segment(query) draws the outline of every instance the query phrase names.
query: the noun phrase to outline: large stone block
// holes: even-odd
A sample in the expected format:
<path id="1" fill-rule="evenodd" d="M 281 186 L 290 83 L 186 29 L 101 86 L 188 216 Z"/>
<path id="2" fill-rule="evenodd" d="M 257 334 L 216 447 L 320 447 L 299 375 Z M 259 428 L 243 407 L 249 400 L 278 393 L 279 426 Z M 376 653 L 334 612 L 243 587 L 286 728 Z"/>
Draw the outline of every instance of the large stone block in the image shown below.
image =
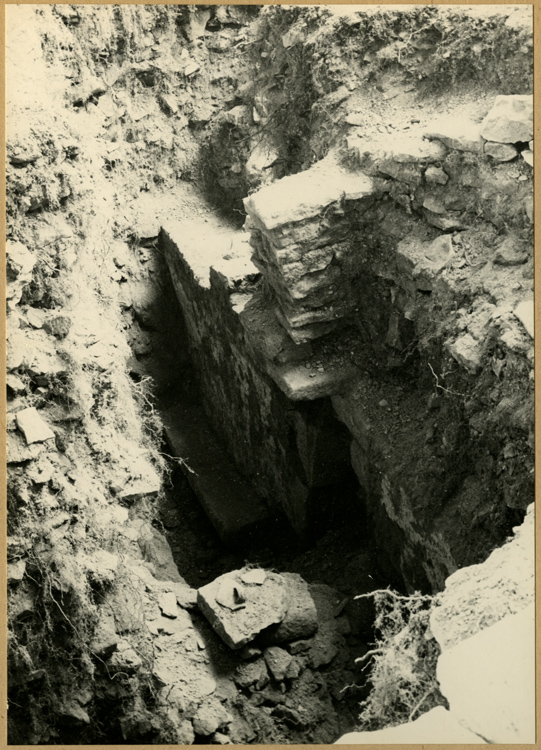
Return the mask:
<path id="1" fill-rule="evenodd" d="M 488 141 L 493 141 L 503 143 L 529 142 L 533 137 L 533 95 L 528 95 L 497 96 L 494 105 L 481 124 L 480 135 Z"/>
<path id="2" fill-rule="evenodd" d="M 223 575 L 198 590 L 198 607 L 209 621 L 213 628 L 227 645 L 234 650 L 240 649 L 268 627 L 281 621 L 287 612 L 286 598 L 287 594 L 285 580 L 277 574 L 268 571 L 262 583 L 246 583 L 242 577 L 244 570 L 237 570 Z"/>
<path id="3" fill-rule="evenodd" d="M 284 225 L 301 222 L 320 215 L 332 204 L 338 204 L 344 200 L 359 200 L 372 194 L 374 190 L 372 180 L 366 175 L 360 172 L 348 172 L 342 168 L 332 159 L 327 159 L 318 163 L 308 170 L 282 179 L 264 188 L 245 199 L 244 203 L 248 214 L 264 230 L 272 230 Z"/>

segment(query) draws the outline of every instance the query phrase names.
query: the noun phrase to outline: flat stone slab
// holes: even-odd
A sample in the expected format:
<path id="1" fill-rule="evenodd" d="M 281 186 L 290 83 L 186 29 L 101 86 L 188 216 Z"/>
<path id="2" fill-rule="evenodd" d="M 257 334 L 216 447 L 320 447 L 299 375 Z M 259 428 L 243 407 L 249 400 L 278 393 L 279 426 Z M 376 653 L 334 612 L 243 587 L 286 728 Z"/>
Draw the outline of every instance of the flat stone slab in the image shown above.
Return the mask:
<path id="1" fill-rule="evenodd" d="M 452 116 L 446 116 L 431 123 L 428 127 L 425 133 L 425 137 L 431 140 L 439 140 L 449 148 L 461 151 L 469 151 L 481 154 L 483 151 L 483 141 L 481 137 L 481 126 L 462 117 Z"/>
<path id="2" fill-rule="evenodd" d="M 286 613 L 286 582 L 280 575 L 267 571 L 263 582 L 247 583 L 243 575 L 248 570 L 242 569 L 224 574 L 198 590 L 197 605 L 215 631 L 230 648 L 236 650 L 241 648 L 255 638 L 260 632 L 282 620 Z M 229 595 L 231 591 L 236 592 L 232 601 Z"/>
<path id="3" fill-rule="evenodd" d="M 218 442 L 201 407 L 196 404 L 178 403 L 163 407 L 161 411 L 166 437 L 173 453 L 185 462 L 185 472 L 188 480 L 210 520 L 223 541 L 229 544 L 241 545 L 249 543 L 264 526 L 269 517 L 268 509 L 247 480 L 242 477 Z"/>
<path id="4" fill-rule="evenodd" d="M 344 391 L 355 377 L 360 373 L 354 365 L 347 363 L 341 366 L 336 364 L 323 372 L 316 368 L 308 368 L 304 365 L 291 364 L 269 367 L 269 373 L 274 380 L 287 397 L 294 401 L 299 400 L 312 400 L 337 394 Z"/>
<path id="5" fill-rule="evenodd" d="M 318 215 L 333 203 L 343 200 L 359 200 L 374 193 L 373 180 L 362 172 L 348 172 L 330 159 L 324 159 L 308 170 L 282 179 L 261 189 L 244 200 L 245 207 L 249 215 L 258 222 L 267 230 L 272 230 L 282 225 L 304 221 Z"/>

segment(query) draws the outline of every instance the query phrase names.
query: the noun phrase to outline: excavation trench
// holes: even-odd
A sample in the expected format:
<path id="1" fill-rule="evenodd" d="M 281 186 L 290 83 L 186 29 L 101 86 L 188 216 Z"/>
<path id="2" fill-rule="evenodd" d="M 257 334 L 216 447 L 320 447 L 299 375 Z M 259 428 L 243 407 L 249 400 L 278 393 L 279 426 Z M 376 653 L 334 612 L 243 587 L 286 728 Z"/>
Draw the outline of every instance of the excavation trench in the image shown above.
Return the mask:
<path id="1" fill-rule="evenodd" d="M 321 635 L 311 660 L 305 658 L 307 673 L 302 679 L 279 684 L 279 680 L 243 688 L 256 709 L 263 705 L 275 712 L 270 720 L 256 710 L 250 717 L 260 736 L 297 741 L 329 742 L 355 726 L 360 700 L 367 695 L 366 677 L 354 661 L 365 654 L 373 638 L 371 602 L 355 602 L 354 596 L 378 588 L 403 586 L 400 576 L 390 568 L 367 524 L 362 490 L 350 462 L 350 432 L 336 417 L 329 397 L 291 402 L 269 379 L 257 360 L 246 362 L 267 389 L 273 388 L 277 422 L 283 419 L 288 450 L 277 467 L 272 456 L 264 456 L 274 422 L 258 427 L 257 437 L 245 437 L 254 426 L 242 422 L 251 416 L 239 407 L 237 395 L 228 390 L 229 364 L 222 368 L 209 358 L 216 345 L 230 349 L 239 339 L 234 318 L 224 323 L 234 327 L 228 340 L 216 323 L 225 316 L 230 295 L 208 302 L 205 275 L 220 258 L 224 232 L 238 234 L 238 229 L 215 219 L 215 213 L 202 197 L 193 196 L 204 234 L 191 234 L 207 248 L 193 255 L 194 266 L 183 289 L 179 289 L 175 268 L 171 266 L 164 225 L 157 240 L 151 242 L 160 258 L 160 292 L 146 308 L 146 328 L 158 337 L 149 356 L 133 356 L 130 374 L 137 383 L 151 375 L 156 406 L 165 426 L 163 453 L 170 457 L 171 472 L 159 505 L 159 517 L 180 575 L 191 587 L 199 589 L 222 575 L 249 566 L 300 576 L 310 585 L 319 614 Z M 214 642 L 216 670 L 230 672 L 243 662 L 203 623 L 204 639 Z M 280 491 L 285 498 L 293 483 L 281 474 L 287 465 L 302 475 L 293 498 L 281 505 L 257 489 L 281 480 Z M 253 454 L 252 462 L 265 461 L 263 471 L 273 471 L 254 483 L 251 472 L 234 461 L 241 433 L 241 452 Z M 302 524 L 295 527 L 295 516 L 288 517 L 287 508 L 301 502 Z M 205 340 L 189 338 L 196 325 L 210 325 Z M 245 277 L 239 278 L 232 294 L 247 293 Z M 230 407 L 233 425 L 225 428 L 222 409 Z M 312 702 L 307 721 L 301 720 L 305 702 Z M 249 285 L 260 282 L 259 273 L 249 273 Z M 260 418 L 260 404 L 251 400 L 256 420 Z M 187 303 L 187 295 L 202 295 L 198 302 Z M 214 240 L 219 254 L 208 252 Z M 287 699 L 287 710 L 275 709 Z M 299 456 L 300 439 L 306 455 Z M 236 734 L 245 742 L 251 735 Z M 227 439 L 233 434 L 234 448 Z M 212 393 L 205 389 L 214 382 Z M 299 421 L 304 431 L 299 437 Z"/>
<path id="2" fill-rule="evenodd" d="M 7 144 L 9 627 L 10 730 L 13 744 L 199 744 L 330 743 L 359 724 L 360 701 L 370 696 L 360 724 L 371 729 L 404 722 L 444 702 L 435 682 L 437 651 L 453 641 L 440 620 L 466 638 L 507 612 L 518 612 L 533 596 L 525 533 L 517 534 L 508 573 L 487 584 L 480 567 L 522 521 L 533 498 L 533 259 L 531 18 L 525 9 L 464 9 L 412 6 L 401 11 L 333 6 L 58 6 L 11 6 L 10 127 Z M 362 658 L 374 644 L 372 591 L 392 587 L 414 609 L 416 592 L 433 595 L 464 574 L 466 594 L 441 605 L 438 637 L 418 640 L 411 681 L 386 704 L 395 677 L 370 691 Z M 252 595 L 258 617 L 272 610 L 280 620 L 266 621 L 241 649 L 226 626 L 247 616 Z M 498 743 L 508 739 L 489 727 L 479 733 Z M 274 586 L 277 599 L 257 599 Z M 300 625 L 286 622 L 298 608 Z"/>

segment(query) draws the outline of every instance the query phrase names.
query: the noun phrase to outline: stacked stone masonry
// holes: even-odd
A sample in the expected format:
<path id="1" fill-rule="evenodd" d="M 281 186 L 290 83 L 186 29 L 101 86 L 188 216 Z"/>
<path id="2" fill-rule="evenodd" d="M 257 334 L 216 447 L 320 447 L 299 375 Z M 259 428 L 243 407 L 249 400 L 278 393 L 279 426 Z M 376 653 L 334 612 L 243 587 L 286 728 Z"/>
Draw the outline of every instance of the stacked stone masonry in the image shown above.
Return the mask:
<path id="1" fill-rule="evenodd" d="M 410 588 L 441 588 L 446 577 L 459 567 L 477 562 L 501 541 L 531 499 L 532 482 L 523 466 L 497 487 L 492 463 L 524 449 L 533 452 L 533 258 L 530 243 L 533 219 L 532 174 L 533 121 L 531 96 L 499 96 L 481 124 L 452 117 L 400 139 L 367 143 L 361 131 L 351 131 L 343 148 L 306 171 L 278 180 L 246 198 L 246 231 L 233 233 L 226 247 L 209 235 L 203 242 L 216 246 L 203 283 L 197 276 L 197 253 L 186 239 L 186 227 L 165 228 L 164 237 L 175 287 L 186 317 L 194 351 L 214 350 L 208 363 L 199 366 L 207 401 L 215 406 L 213 417 L 238 464 L 269 504 L 280 506 L 299 533 L 306 529 L 314 507 L 310 501 L 313 474 L 322 454 L 306 449 L 321 442 L 307 422 L 329 400 L 350 434 L 352 462 L 371 521 Z M 433 378 L 435 392 L 424 419 L 419 411 L 427 390 L 393 386 L 393 372 L 405 364 L 412 349 L 418 352 L 422 377 Z M 476 383 L 486 382 L 496 402 L 488 423 L 484 423 Z M 344 455 L 341 449 L 328 464 L 328 475 L 319 486 L 343 476 Z M 467 390 L 462 394 L 447 387 L 443 374 L 449 372 Z M 476 546 L 464 539 L 464 518 L 476 531 Z M 518 394 L 506 372 L 521 379 L 525 389 Z M 443 423 L 459 419 L 453 435 L 445 433 Z M 408 424 L 401 417 L 399 430 L 393 414 L 411 413 Z M 385 405 L 376 415 L 370 405 L 375 399 Z M 442 439 L 445 458 L 430 443 Z M 452 468 L 458 462 L 463 467 L 458 480 Z M 333 422 L 326 417 L 320 436 Z M 350 352 L 352 330 L 358 344 Z M 493 505 L 490 520 L 482 509 Z M 453 405 L 446 395 L 461 396 Z M 265 446 L 255 456 L 252 446 Z M 235 263 L 237 276 L 227 271 Z"/>

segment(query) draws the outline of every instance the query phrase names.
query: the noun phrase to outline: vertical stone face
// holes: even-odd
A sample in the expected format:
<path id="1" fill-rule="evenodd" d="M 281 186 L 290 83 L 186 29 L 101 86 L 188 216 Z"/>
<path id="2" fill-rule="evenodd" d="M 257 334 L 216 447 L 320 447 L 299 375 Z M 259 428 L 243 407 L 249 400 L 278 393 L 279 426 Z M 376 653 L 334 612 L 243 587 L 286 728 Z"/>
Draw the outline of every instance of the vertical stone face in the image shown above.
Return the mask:
<path id="1" fill-rule="evenodd" d="M 236 246 L 239 233 L 208 231 L 208 224 L 193 232 L 183 225 L 171 225 L 163 230 L 162 241 L 174 286 L 185 317 L 191 351 L 205 407 L 218 438 L 236 465 L 270 507 L 284 511 L 295 531 L 304 534 L 319 494 L 313 488 L 338 482 L 348 470 L 347 443 L 343 442 L 334 450 L 332 461 L 320 464 L 321 450 L 318 446 L 329 429 L 335 429 L 336 419 L 324 401 L 315 402 L 310 410 L 297 409 L 276 383 L 300 371 L 300 388 L 305 380 L 313 388 L 308 369 L 297 361 L 300 353 L 289 351 L 296 346 L 283 341 L 285 333 L 273 333 L 274 328 L 280 328 L 271 315 L 271 326 L 257 304 L 259 291 L 254 281 L 258 273 L 243 253 L 230 260 L 232 242 Z M 259 333 L 249 336 L 254 325 Z"/>
<path id="2" fill-rule="evenodd" d="M 273 293 L 275 315 L 294 342 L 300 343 L 318 338 L 332 331 L 354 310 L 356 302 L 351 280 L 358 274 L 354 257 L 360 254 L 359 246 L 349 237 L 352 223 L 351 209 L 353 200 L 358 205 L 372 196 L 374 189 L 372 180 L 361 172 L 349 173 L 330 160 L 324 160 L 306 172 L 285 178 L 262 189 L 244 200 L 248 216 L 247 226 L 253 231 L 251 241 L 254 248 L 254 261 L 261 271 Z"/>

